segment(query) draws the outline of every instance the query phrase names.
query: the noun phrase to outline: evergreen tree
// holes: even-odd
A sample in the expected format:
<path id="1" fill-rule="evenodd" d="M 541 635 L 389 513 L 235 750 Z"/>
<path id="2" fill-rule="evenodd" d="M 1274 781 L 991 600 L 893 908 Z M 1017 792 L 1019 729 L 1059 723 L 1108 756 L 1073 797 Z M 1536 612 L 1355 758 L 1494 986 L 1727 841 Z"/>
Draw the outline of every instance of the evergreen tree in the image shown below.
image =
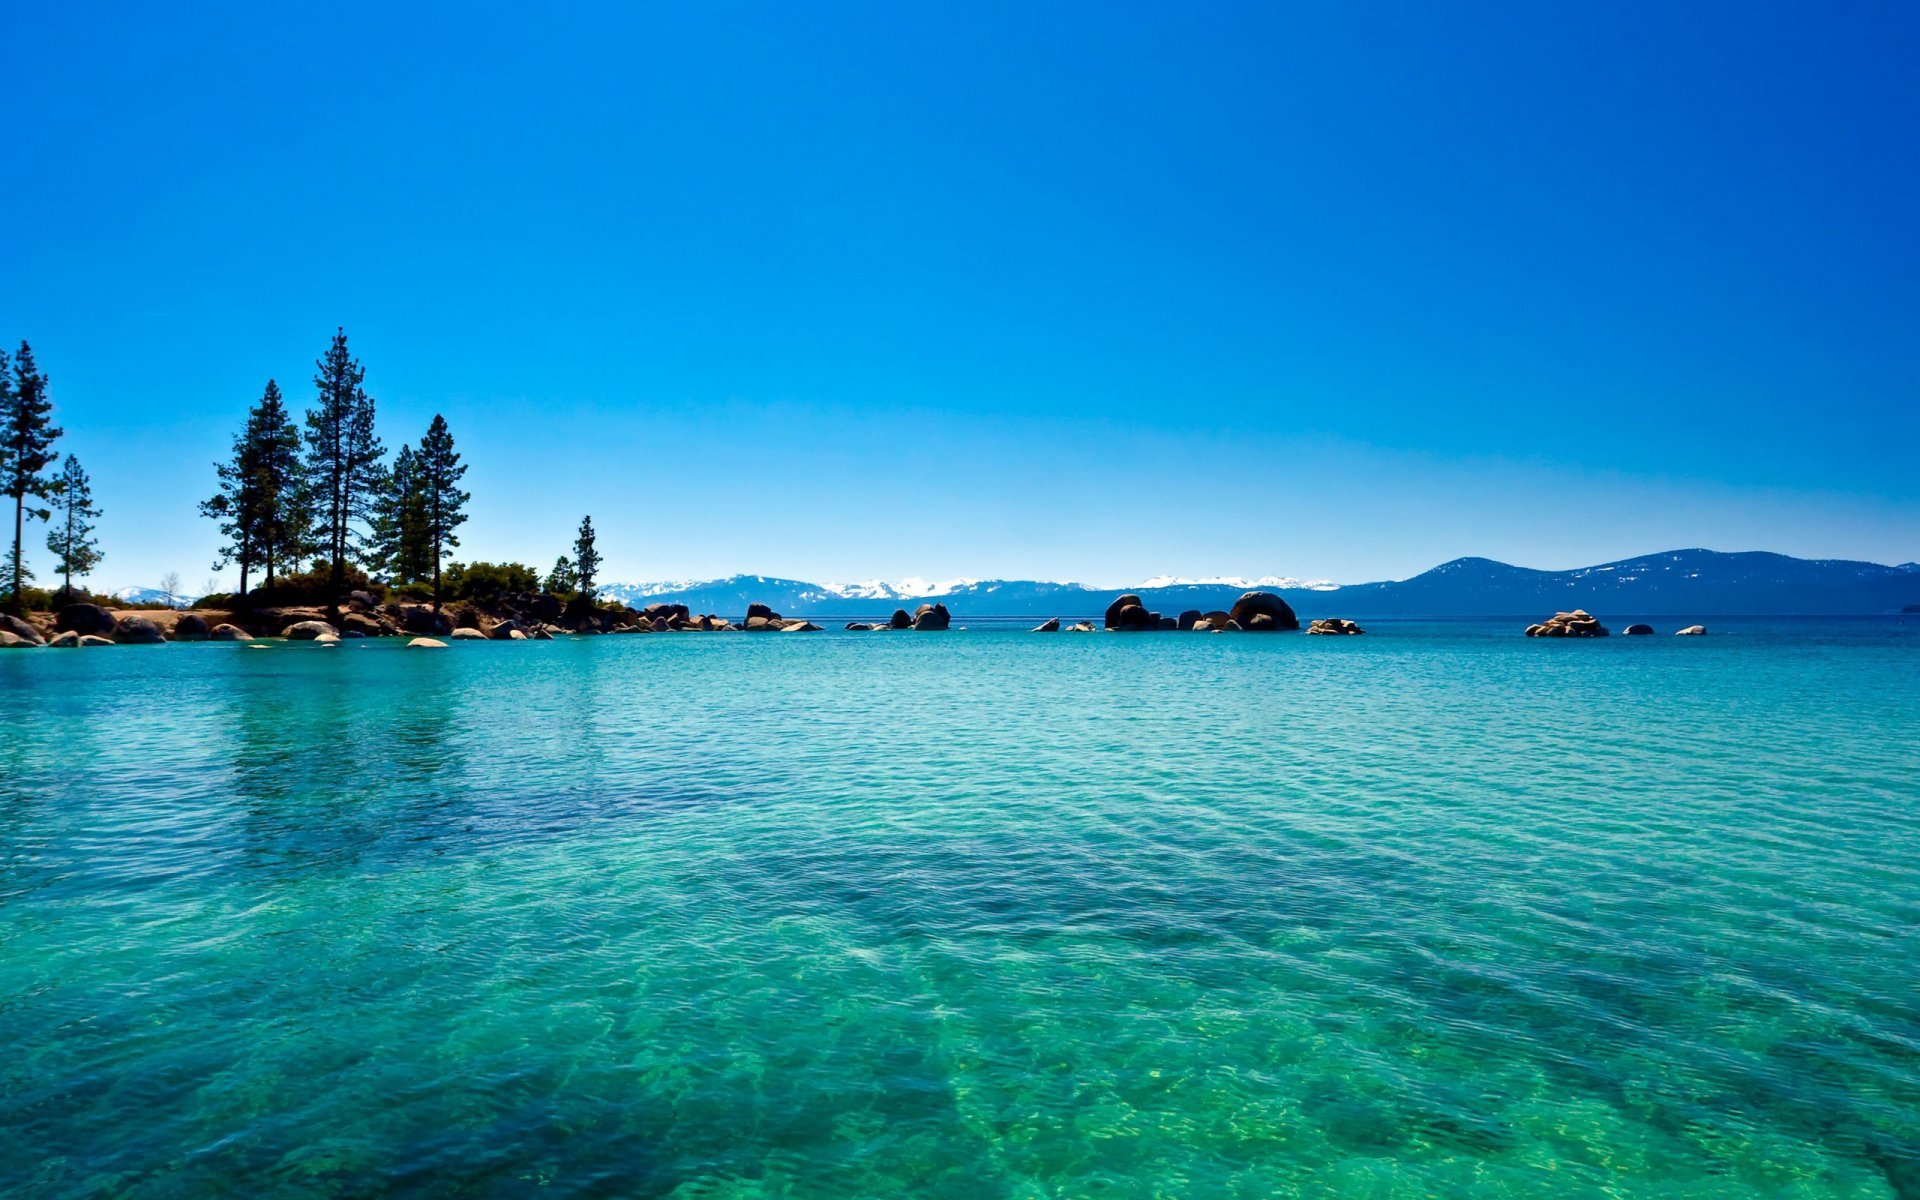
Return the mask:
<path id="1" fill-rule="evenodd" d="M 0 492 L 13 499 L 15 510 L 14 534 L 8 568 L 10 605 L 18 612 L 24 609 L 24 586 L 32 577 L 25 565 L 23 551 L 24 520 L 30 516 L 45 521 L 52 515 L 46 508 L 27 508 L 27 497 L 48 498 L 56 481 L 41 473 L 58 457 L 50 448 L 63 431 L 51 425 L 47 378 L 37 370 L 30 346 L 23 340 L 12 364 L 12 373 L 5 387 L 0 389 Z M 4 353 L 0 353 L 0 377 L 6 377 Z"/>
<path id="2" fill-rule="evenodd" d="M 381 472 L 374 494 L 368 555 L 370 568 L 384 573 L 392 583 L 417 583 L 428 576 L 427 495 L 420 459 L 410 446 L 402 446 L 391 469 Z"/>
<path id="3" fill-rule="evenodd" d="M 368 519 L 384 451 L 374 430 L 375 403 L 362 387 L 366 371 L 350 353 L 344 329 L 338 330 L 327 353 L 315 364 L 316 407 L 305 415 L 309 474 L 315 493 L 316 541 L 329 566 L 330 604 L 337 605 L 348 562 L 360 560 L 360 534 L 355 525 Z"/>
<path id="4" fill-rule="evenodd" d="M 69 453 L 53 490 L 58 520 L 49 531 L 46 543 L 59 562 L 57 568 L 63 576 L 63 591 L 71 597 L 73 575 L 87 576 L 104 558 L 92 536 L 96 530 L 92 522 L 102 514 L 92 501 L 89 478 L 75 457 Z"/>
<path id="5" fill-rule="evenodd" d="M 274 380 L 269 381 L 259 404 L 250 415 L 251 466 L 257 481 L 258 520 L 254 533 L 255 546 L 266 571 L 265 584 L 271 589 L 279 563 L 290 563 L 297 569 L 300 558 L 312 550 L 313 492 L 301 453 L 301 438 Z"/>
<path id="6" fill-rule="evenodd" d="M 592 606 L 594 599 L 597 575 L 602 558 L 596 548 L 595 535 L 590 516 L 584 517 L 578 531 L 574 548 L 574 577 L 582 606 Z"/>
<path id="7" fill-rule="evenodd" d="M 263 564 L 268 588 L 272 586 L 278 562 L 296 561 L 307 549 L 306 533 L 311 521 L 298 432 L 288 414 L 276 382 L 269 379 L 260 401 L 249 411 L 247 421 L 234 440 L 231 460 L 216 466 L 220 489 L 199 507 L 202 514 L 218 521 L 228 544 L 222 546 L 213 569 L 217 571 L 234 562 L 240 567 L 240 594 L 247 594 L 251 568 Z"/>
<path id="8" fill-rule="evenodd" d="M 454 449 L 449 429 L 443 416 L 436 414 L 421 444 L 418 456 L 425 506 L 426 533 L 433 580 L 434 605 L 437 611 L 441 600 L 441 564 L 446 555 L 460 544 L 455 530 L 468 519 L 464 508 L 471 495 L 458 489 L 458 482 L 468 469 Z"/>
<path id="9" fill-rule="evenodd" d="M 544 590 L 551 593 L 564 594 L 574 591 L 577 583 L 573 561 L 568 556 L 562 555 L 557 560 L 544 585 Z"/>

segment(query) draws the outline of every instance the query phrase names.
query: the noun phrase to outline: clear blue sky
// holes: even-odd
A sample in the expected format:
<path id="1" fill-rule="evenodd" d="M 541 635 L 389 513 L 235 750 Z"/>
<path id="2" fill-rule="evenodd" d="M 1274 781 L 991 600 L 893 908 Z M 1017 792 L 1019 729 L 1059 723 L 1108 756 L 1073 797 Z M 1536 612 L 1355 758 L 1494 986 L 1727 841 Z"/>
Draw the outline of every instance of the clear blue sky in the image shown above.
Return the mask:
<path id="1" fill-rule="evenodd" d="M 1553 568 L 1688 545 L 1899 561 L 1920 555 L 1920 10 L 1910 5 L 710 5 L 98 6 L 14 1 L 0 18 L 8 63 L 0 338 L 34 342 L 67 433 L 105 508 L 103 586 L 206 577 L 215 537 L 194 512 L 231 433 L 270 375 L 304 408 L 313 362 L 341 323 L 366 367 L 389 447 L 445 413 L 473 469 L 465 555 L 550 564 L 590 510 L 616 579 L 757 572 L 812 578 L 1015 576 L 1125 582 L 1160 573 L 1396 578 L 1464 553 Z"/>

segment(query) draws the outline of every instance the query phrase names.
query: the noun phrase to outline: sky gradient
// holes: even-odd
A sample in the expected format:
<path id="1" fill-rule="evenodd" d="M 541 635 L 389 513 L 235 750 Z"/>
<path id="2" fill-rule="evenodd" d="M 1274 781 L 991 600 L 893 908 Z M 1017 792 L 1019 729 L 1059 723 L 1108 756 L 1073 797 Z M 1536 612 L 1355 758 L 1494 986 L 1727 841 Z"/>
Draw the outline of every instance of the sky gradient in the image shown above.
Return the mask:
<path id="1" fill-rule="evenodd" d="M 612 579 L 697 578 L 746 571 L 809 579 L 1031 577 L 1122 584 L 1157 574 L 1396 579 L 1465 553 L 1556 569 L 1685 545 L 1897 562 L 1920 557 L 1920 74 L 1920 10 L 1900 5 L 1528 5 L 556 6 L 121 8 L 13 2 L 0 20 L 11 54 L 0 340 L 33 342 L 72 451 L 93 474 L 106 556 L 95 586 L 148 585 L 171 568 L 197 591 L 218 539 L 196 512 L 232 434 L 269 376 L 304 410 L 314 363 L 341 324 L 364 365 L 390 449 L 444 412 L 472 470 L 462 556 L 550 564 L 591 511 Z"/>

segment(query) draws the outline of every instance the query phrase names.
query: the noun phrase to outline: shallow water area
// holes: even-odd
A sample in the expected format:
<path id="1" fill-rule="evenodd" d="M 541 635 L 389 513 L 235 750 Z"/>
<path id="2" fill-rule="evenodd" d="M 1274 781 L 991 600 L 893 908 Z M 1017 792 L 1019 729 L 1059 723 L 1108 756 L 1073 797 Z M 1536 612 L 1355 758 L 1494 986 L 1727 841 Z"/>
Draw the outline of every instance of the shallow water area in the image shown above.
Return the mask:
<path id="1" fill-rule="evenodd" d="M 405 1194 L 874 1197 L 1392 1196 L 1913 1197 L 1920 1186 L 1920 619 L 1708 621 L 1710 636 L 1526 640 L 1521 621 L 1368 621 L 1366 637 L 1051 634 L 956 617 L 966 632 L 623 636 L 407 650 L 398 643 L 183 645 L 0 654 L 0 1194 L 38 1197 Z"/>

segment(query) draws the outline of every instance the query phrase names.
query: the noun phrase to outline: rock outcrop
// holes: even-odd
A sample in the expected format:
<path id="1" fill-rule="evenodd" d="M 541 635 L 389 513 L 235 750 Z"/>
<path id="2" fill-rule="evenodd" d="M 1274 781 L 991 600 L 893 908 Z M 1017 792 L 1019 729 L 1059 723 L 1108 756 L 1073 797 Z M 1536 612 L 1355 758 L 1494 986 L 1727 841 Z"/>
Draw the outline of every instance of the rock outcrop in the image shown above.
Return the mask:
<path id="1" fill-rule="evenodd" d="M 913 620 L 912 628 L 917 631 L 944 631 L 949 629 L 951 617 L 947 608 L 942 603 L 923 603 L 918 609 Z"/>
<path id="2" fill-rule="evenodd" d="M 66 631 L 56 634 L 48 643 L 49 648 L 74 648 L 79 646 L 83 635 L 73 631 Z"/>
<path id="3" fill-rule="evenodd" d="M 1546 621 L 1526 628 L 1526 637 L 1607 637 L 1610 631 L 1584 610 L 1577 609 L 1570 612 L 1561 612 Z"/>
<path id="4" fill-rule="evenodd" d="M 44 643 L 46 639 L 34 625 L 27 621 L 11 614 L 0 614 L 0 632 L 7 632 L 30 644 L 37 645 Z"/>
<path id="5" fill-rule="evenodd" d="M 1146 609 L 1140 595 L 1128 593 L 1118 596 L 1107 608 L 1103 622 L 1105 628 L 1109 630 L 1134 632 L 1159 629 L 1160 615 Z"/>
<path id="6" fill-rule="evenodd" d="M 1181 613 L 1177 619 L 1176 624 L 1177 629 L 1181 631 L 1191 631 L 1205 615 L 1199 610 L 1186 610 Z"/>
<path id="7" fill-rule="evenodd" d="M 1366 632 L 1353 621 L 1338 618 L 1324 618 L 1311 621 L 1307 630 L 1309 635 L 1359 635 Z"/>
<path id="8" fill-rule="evenodd" d="M 112 635 L 117 623 L 115 616 L 111 611 L 89 603 L 74 603 L 64 607 L 56 614 L 54 629 L 59 632 L 73 632 L 83 635 Z"/>
<path id="9" fill-rule="evenodd" d="M 1702 636 L 1707 634 L 1707 629 L 1702 625 L 1695 624 L 1676 631 L 1676 636 Z"/>
<path id="10" fill-rule="evenodd" d="M 197 614 L 189 613 L 180 617 L 172 629 L 172 640 L 182 642 L 195 642 L 209 640 L 210 629 L 206 620 Z"/>
<path id="11" fill-rule="evenodd" d="M 451 633 L 455 624 L 448 614 L 424 605 L 401 606 L 397 614 L 401 629 L 407 632 L 425 635 L 446 635 Z"/>
<path id="12" fill-rule="evenodd" d="M 113 642 L 120 644 L 160 644 L 166 640 L 164 632 L 156 622 L 148 618 L 131 616 L 118 619 L 111 635 Z"/>
<path id="13" fill-rule="evenodd" d="M 889 628 L 896 630 L 910 629 L 913 625 L 913 617 L 903 609 L 896 609 L 889 621 Z"/>
<path id="14" fill-rule="evenodd" d="M 40 648 L 40 643 L 26 639 L 9 629 L 0 629 L 0 648 Z"/>
<path id="15" fill-rule="evenodd" d="M 1285 600 L 1273 593 L 1264 591 L 1250 591 L 1243 594 L 1235 603 L 1229 613 L 1229 618 L 1243 630 L 1253 632 L 1293 631 L 1300 628 L 1297 616 Z"/>

